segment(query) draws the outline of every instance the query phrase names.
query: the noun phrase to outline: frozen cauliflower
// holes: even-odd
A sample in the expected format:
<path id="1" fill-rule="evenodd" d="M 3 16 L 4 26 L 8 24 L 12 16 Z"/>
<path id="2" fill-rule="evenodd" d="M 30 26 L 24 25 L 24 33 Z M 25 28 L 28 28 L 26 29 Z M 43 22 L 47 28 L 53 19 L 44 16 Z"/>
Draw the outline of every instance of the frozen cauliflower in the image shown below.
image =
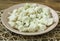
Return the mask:
<path id="1" fill-rule="evenodd" d="M 11 12 L 10 13 L 8 17 L 8 22 L 10 25 L 10 26 L 15 28 L 22 32 L 30 32 L 43 31 L 47 29 L 49 25 L 50 27 L 52 25 L 54 21 L 49 8 L 40 6 L 37 6 L 37 4 L 32 4 L 26 3 L 24 6 L 19 8 L 15 9 Z"/>

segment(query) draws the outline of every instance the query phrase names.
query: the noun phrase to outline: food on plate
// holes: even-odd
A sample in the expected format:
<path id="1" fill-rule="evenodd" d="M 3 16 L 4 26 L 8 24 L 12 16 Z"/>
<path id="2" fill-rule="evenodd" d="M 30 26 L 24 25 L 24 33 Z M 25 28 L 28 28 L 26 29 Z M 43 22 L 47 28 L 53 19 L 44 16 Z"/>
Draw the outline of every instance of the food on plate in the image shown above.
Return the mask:
<path id="1" fill-rule="evenodd" d="M 26 3 L 24 6 L 13 10 L 12 12 L 9 12 L 8 20 L 8 24 L 9 23 L 11 27 L 15 28 L 22 32 L 30 32 L 43 31 L 47 29 L 48 27 L 52 25 L 54 21 L 51 13 L 49 8 L 40 6 L 36 4 L 32 4 Z"/>

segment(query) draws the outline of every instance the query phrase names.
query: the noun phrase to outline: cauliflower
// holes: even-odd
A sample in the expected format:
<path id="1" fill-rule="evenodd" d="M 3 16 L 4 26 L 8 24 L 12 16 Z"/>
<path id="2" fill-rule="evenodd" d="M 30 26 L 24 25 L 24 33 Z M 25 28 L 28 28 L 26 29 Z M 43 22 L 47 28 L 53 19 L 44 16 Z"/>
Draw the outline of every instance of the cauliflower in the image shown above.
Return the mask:
<path id="1" fill-rule="evenodd" d="M 29 3 L 25 4 L 24 6 L 13 10 L 8 18 L 8 22 L 11 26 L 12 27 L 16 28 L 17 29 L 22 32 L 30 32 L 43 31 L 47 29 L 48 27 L 48 26 L 52 25 L 54 21 L 50 11 L 51 10 L 45 7 L 39 6 L 36 4 L 27 4 Z"/>

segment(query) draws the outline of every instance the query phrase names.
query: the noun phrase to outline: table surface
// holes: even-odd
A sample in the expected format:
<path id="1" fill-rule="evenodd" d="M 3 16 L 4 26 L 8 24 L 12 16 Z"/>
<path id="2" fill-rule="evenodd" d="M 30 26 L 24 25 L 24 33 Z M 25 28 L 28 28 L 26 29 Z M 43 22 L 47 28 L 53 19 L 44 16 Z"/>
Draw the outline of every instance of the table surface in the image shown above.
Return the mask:
<path id="1" fill-rule="evenodd" d="M 18 4 L 24 2 L 29 2 L 27 3 L 32 2 L 44 4 L 51 7 L 52 8 L 56 10 L 60 11 L 60 0 L 0 0 L 0 10 L 3 9 L 5 9 L 13 5 Z"/>

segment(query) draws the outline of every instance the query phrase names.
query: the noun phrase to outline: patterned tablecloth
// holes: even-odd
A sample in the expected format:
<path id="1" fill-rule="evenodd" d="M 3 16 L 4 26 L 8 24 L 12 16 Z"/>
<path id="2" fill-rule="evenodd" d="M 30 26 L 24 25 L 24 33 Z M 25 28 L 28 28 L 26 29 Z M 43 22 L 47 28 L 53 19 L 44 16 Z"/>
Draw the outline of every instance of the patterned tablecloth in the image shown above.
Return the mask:
<path id="1" fill-rule="evenodd" d="M 3 11 L 0 11 L 0 41 L 5 41 L 6 40 L 6 41 L 60 41 L 60 21 L 54 30 L 55 28 L 51 31 L 45 34 L 42 35 L 37 35 L 37 36 L 23 36 L 23 35 L 18 35 L 18 34 L 14 33 L 5 28 L 4 25 L 2 24 L 2 22 L 1 22 L 1 14 L 3 14 Z M 60 18 L 60 12 L 59 11 L 57 11 L 58 14 L 59 15 L 59 18 Z M 60 19 L 59 20 L 60 20 Z"/>

